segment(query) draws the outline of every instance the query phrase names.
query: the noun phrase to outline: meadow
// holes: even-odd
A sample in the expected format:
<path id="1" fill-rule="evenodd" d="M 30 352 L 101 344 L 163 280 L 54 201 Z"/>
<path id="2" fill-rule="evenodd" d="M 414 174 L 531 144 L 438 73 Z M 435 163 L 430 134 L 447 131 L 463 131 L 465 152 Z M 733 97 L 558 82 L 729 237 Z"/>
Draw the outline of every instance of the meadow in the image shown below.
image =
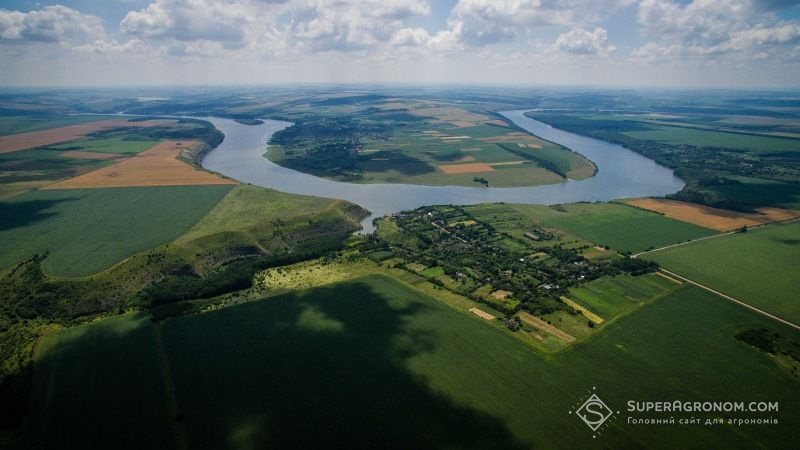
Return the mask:
<path id="1" fill-rule="evenodd" d="M 84 276 L 104 270 L 127 257 L 173 240 L 191 227 L 220 201 L 230 191 L 231 186 L 215 185 L 209 186 L 119 188 L 95 189 L 43 190 L 30 192 L 0 202 L 0 267 L 5 267 L 42 252 L 50 252 L 42 267 L 47 273 L 56 276 Z"/>
<path id="2" fill-rule="evenodd" d="M 689 285 L 618 320 L 614 326 L 567 350 L 547 357 L 477 316 L 456 310 L 384 276 L 371 276 L 206 313 L 155 323 L 133 314 L 97 322 L 47 337 L 36 354 L 34 420 L 28 423 L 27 438 L 40 440 L 42 447 L 65 442 L 91 443 L 98 448 L 142 448 L 158 439 L 161 448 L 306 448 L 332 445 L 340 449 L 376 446 L 397 448 L 444 447 L 494 448 L 569 447 L 592 448 L 712 446 L 789 448 L 793 429 L 800 426 L 800 413 L 786 406 L 800 401 L 795 379 L 770 358 L 732 337 L 745 327 L 769 327 L 795 339 L 798 334 Z M 780 420 L 778 425 L 629 425 L 626 417 L 713 418 L 719 413 L 627 413 L 627 400 L 652 401 L 664 399 L 694 401 L 781 401 L 781 411 L 767 414 Z M 596 435 L 569 411 L 592 391 L 619 413 Z M 735 417 L 765 417 L 738 412 Z"/>
<path id="3" fill-rule="evenodd" d="M 668 249 L 642 256 L 657 262 L 665 268 L 700 283 L 795 323 L 800 323 L 800 304 L 797 300 L 797 281 L 800 277 L 800 260 L 798 254 L 800 222 L 771 225 L 765 227 Z"/>

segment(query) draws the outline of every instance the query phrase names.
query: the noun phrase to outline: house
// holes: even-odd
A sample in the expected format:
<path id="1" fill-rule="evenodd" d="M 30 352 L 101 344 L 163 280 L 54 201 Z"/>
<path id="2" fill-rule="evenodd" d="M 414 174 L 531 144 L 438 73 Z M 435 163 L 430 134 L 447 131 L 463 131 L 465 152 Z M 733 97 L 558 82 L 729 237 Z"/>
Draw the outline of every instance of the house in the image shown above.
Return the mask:
<path id="1" fill-rule="evenodd" d="M 541 237 L 531 232 L 526 232 L 525 231 L 524 236 L 535 241 L 539 241 L 541 238 Z"/>

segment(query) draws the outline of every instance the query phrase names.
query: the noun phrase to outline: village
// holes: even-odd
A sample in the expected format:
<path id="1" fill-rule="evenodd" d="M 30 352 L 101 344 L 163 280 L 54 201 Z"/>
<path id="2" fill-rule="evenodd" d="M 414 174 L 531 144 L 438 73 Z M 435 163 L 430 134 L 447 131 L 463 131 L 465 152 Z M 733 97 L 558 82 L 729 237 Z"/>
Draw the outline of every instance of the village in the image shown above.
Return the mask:
<path id="1" fill-rule="evenodd" d="M 604 276 L 627 272 L 645 273 L 657 269 L 654 264 L 622 257 L 600 261 L 589 261 L 574 249 L 567 248 L 555 233 L 532 223 L 523 240 L 501 232 L 457 206 L 431 206 L 395 214 L 376 221 L 378 232 L 364 243 L 363 253 L 372 252 L 372 258 L 385 264 L 421 275 L 436 285 L 485 304 L 508 315 L 522 310 L 541 315 L 561 310 L 576 314 L 574 309 L 561 300 L 569 288 Z"/>

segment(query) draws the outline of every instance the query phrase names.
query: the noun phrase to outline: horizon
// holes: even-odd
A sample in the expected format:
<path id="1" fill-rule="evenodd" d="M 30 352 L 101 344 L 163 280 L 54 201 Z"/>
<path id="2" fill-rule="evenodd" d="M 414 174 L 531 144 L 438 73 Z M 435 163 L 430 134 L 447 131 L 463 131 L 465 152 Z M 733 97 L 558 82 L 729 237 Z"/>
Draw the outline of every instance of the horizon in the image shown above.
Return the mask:
<path id="1" fill-rule="evenodd" d="M 452 0 L 436 2 L 420 0 L 364 1 L 258 0 L 127 0 L 123 1 L 71 0 L 43 4 L 8 0 L 0 10 L 0 50 L 7 67 L 0 74 L 0 86 L 21 88 L 201 86 L 249 86 L 303 83 L 332 85 L 386 83 L 395 84 L 476 86 L 638 88 L 779 90 L 800 89 L 800 0 L 728 0 L 724 1 L 620 0 L 551 2 L 535 0 L 525 1 Z"/>

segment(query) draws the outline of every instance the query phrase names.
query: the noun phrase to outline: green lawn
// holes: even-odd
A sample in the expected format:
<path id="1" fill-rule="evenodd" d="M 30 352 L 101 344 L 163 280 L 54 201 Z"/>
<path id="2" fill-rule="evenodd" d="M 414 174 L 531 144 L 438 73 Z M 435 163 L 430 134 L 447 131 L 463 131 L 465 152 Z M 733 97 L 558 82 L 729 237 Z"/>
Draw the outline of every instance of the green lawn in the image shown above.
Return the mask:
<path id="1" fill-rule="evenodd" d="M 60 276 L 81 276 L 99 272 L 129 256 L 175 239 L 192 226 L 222 199 L 232 188 L 228 185 L 210 186 L 150 187 L 34 191 L 0 202 L 0 268 L 42 252 L 50 252 L 43 266 L 49 274 Z"/>
<path id="2" fill-rule="evenodd" d="M 798 299 L 798 285 L 800 277 L 800 224 L 796 222 L 790 224 L 774 225 L 740 234 L 711 239 L 646 255 L 646 259 L 652 259 L 664 267 L 681 275 L 796 323 L 800 323 L 800 303 Z"/>
<path id="3" fill-rule="evenodd" d="M 680 127 L 658 126 L 651 126 L 651 130 L 643 131 L 631 131 L 622 133 L 636 139 L 657 141 L 675 145 L 686 144 L 702 147 L 721 147 L 762 152 L 775 152 L 800 151 L 800 140 L 786 139 L 771 137 L 756 136 L 743 134 L 701 130 Z"/>
<path id="4" fill-rule="evenodd" d="M 172 319 L 158 326 L 161 338 L 132 339 L 140 334 L 150 336 L 152 323 L 129 316 L 129 330 L 97 338 L 90 330 L 103 322 L 72 331 L 69 341 L 57 337 L 37 359 L 34 416 L 60 420 L 52 431 L 35 419 L 30 434 L 48 442 L 66 442 L 61 430 L 70 430 L 69 442 L 91 443 L 97 448 L 150 448 L 155 435 L 161 449 L 178 447 L 166 436 L 172 423 L 188 448 L 464 448 L 721 448 L 791 448 L 800 422 L 798 381 L 768 357 L 732 338 L 739 330 L 754 326 L 769 326 L 796 340 L 799 334 L 689 285 L 617 321 L 614 326 L 560 354 L 544 356 L 499 328 L 442 304 L 387 277 L 372 276 L 198 315 Z M 779 425 L 628 425 L 627 401 L 781 401 L 780 411 L 758 416 L 779 418 Z M 619 414 L 597 436 L 569 411 L 592 391 Z M 631 413 L 632 418 L 715 418 L 719 413 Z M 169 391 L 160 386 L 174 386 L 177 423 L 164 416 L 170 410 Z M 139 394 L 143 401 L 131 404 L 130 398 Z M 755 416 L 736 412 L 736 418 Z"/>

